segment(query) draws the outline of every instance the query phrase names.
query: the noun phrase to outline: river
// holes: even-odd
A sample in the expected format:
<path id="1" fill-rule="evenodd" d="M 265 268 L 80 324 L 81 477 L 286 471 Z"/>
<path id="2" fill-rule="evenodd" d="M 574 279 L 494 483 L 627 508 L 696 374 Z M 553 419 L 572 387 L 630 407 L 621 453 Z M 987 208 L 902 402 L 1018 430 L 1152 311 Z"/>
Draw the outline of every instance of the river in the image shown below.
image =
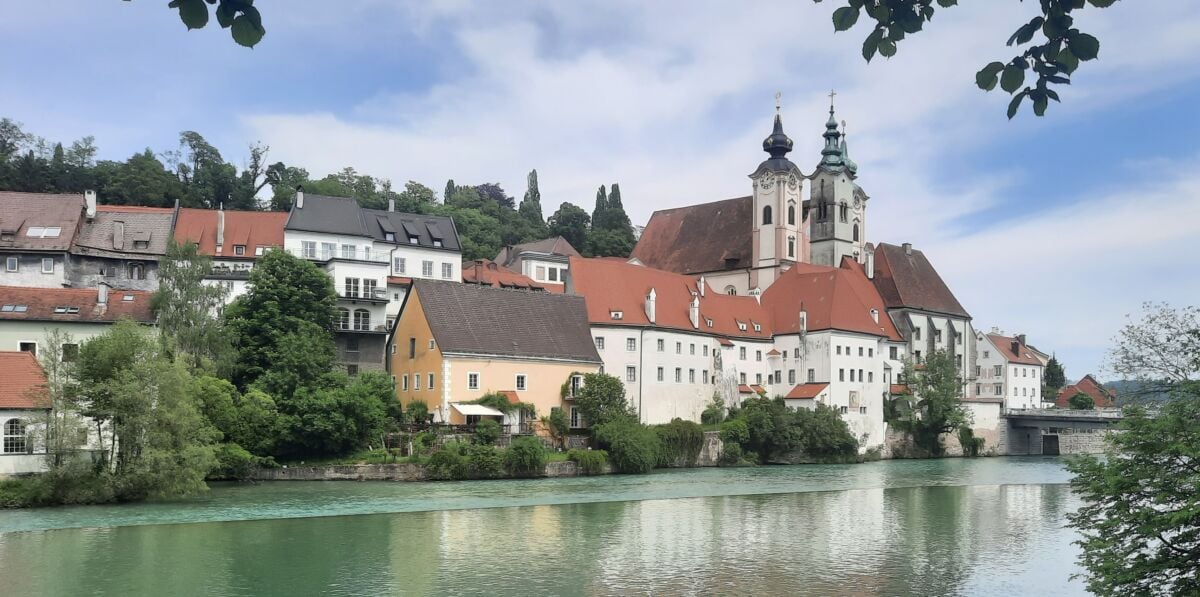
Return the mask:
<path id="1" fill-rule="evenodd" d="M 799 466 L 663 471 L 651 475 L 432 483 L 279 482 L 255 485 L 219 485 L 199 498 L 146 504 L 0 511 L 0 594 L 25 596 L 58 595 L 485 595 L 1074 595 L 1087 594 L 1077 574 L 1075 534 L 1064 526 L 1066 513 L 1078 507 L 1061 460 L 1036 457 L 891 461 L 854 465 Z"/>

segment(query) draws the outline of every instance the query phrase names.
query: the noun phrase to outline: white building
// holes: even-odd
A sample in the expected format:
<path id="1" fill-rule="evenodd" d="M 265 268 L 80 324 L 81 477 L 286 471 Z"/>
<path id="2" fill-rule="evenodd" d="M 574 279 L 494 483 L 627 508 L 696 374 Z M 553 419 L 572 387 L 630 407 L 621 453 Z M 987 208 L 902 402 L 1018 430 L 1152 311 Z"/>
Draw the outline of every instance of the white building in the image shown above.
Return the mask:
<path id="1" fill-rule="evenodd" d="M 331 276 L 338 295 L 338 319 L 335 336 L 339 360 L 352 375 L 363 369 L 383 370 L 387 334 L 402 305 L 413 278 L 461 281 L 461 249 L 453 221 L 448 217 L 399 213 L 391 210 L 364 209 L 353 199 L 306 194 L 299 190 L 284 227 L 284 247 L 289 252 L 318 264 Z"/>
<path id="2" fill-rule="evenodd" d="M 4 372 L 0 384 L 0 479 L 15 475 L 41 472 L 46 469 L 45 446 L 37 431 L 44 428 L 50 405 L 45 386 L 47 378 L 33 353 L 0 351 L 0 372 Z"/>
<path id="3" fill-rule="evenodd" d="M 1011 337 L 995 333 L 977 334 L 977 356 L 974 385 L 975 396 L 982 398 L 1002 398 L 1004 409 L 1014 409 L 1041 408 L 1043 399 L 1041 395 L 1044 370 L 1042 362 L 1028 346 L 1024 334 Z"/>
<path id="4" fill-rule="evenodd" d="M 284 224 L 288 215 L 281 212 L 261 212 L 180 208 L 178 213 L 173 234 L 177 243 L 196 243 L 199 253 L 212 258 L 212 272 L 206 279 L 206 283 L 223 286 L 227 290 L 226 303 L 231 302 L 247 292 L 250 273 L 258 259 L 271 249 L 283 247 L 284 241 Z"/>
<path id="5" fill-rule="evenodd" d="M 566 283 L 569 271 L 569 258 L 581 256 L 567 240 L 560 236 L 550 238 L 509 246 L 502 248 L 494 260 L 495 263 L 508 269 L 513 272 L 521 274 L 540 284 L 562 287 Z"/>
<path id="6" fill-rule="evenodd" d="M 68 274 L 69 250 L 79 230 L 85 207 L 84 195 L 4 192 L 0 193 L 0 285 L 49 288 L 60 288 L 71 285 Z"/>

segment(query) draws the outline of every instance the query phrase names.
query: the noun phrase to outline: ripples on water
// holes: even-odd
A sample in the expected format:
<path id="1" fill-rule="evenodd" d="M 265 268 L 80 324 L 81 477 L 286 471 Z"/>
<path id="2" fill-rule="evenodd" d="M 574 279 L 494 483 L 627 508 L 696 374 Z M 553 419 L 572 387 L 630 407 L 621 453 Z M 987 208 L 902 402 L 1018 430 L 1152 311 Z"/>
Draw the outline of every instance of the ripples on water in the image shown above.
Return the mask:
<path id="1" fill-rule="evenodd" d="M 1082 585 L 1068 581 L 1074 567 L 1073 533 L 1063 528 L 1066 513 L 1077 506 L 1060 463 L 1052 459 L 994 459 L 891 462 L 854 466 L 818 466 L 691 470 L 649 475 L 546 480 L 439 483 L 291 483 L 220 487 L 201 499 L 170 503 L 0 513 L 0 529 L 48 529 L 0 534 L 0 574 L 6 595 L 373 595 L 384 594 L 603 595 L 610 594 L 899 595 L 1082 594 Z M 202 524 L 151 524 L 205 520 Z"/>

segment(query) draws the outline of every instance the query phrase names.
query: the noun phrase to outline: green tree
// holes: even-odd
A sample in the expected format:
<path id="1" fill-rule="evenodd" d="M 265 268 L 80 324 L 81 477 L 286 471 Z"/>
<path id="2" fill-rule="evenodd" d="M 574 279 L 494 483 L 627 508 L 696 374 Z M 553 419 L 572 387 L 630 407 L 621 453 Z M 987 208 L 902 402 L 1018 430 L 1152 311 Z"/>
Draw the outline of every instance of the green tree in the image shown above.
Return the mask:
<path id="1" fill-rule="evenodd" d="M 405 189 L 396 195 L 396 207 L 398 211 L 410 213 L 427 213 L 431 206 L 436 204 L 436 196 L 434 191 L 430 188 L 420 183 L 410 180 L 405 185 Z"/>
<path id="2" fill-rule="evenodd" d="M 658 435 L 654 428 L 642 424 L 630 416 L 619 416 L 593 427 L 593 434 L 600 447 L 608 452 L 612 464 L 619 472 L 630 474 L 644 474 L 653 469 L 660 461 L 661 443 Z"/>
<path id="3" fill-rule="evenodd" d="M 1059 101 L 1059 95 L 1050 85 L 1068 84 L 1079 63 L 1097 58 L 1100 47 L 1098 39 L 1074 27 L 1074 12 L 1087 7 L 1104 8 L 1113 5 L 1118 0 L 1042 0 L 1040 4 L 1040 14 L 1018 28 L 1006 44 L 1026 47 L 1008 62 L 991 62 L 976 74 L 976 84 L 985 91 L 993 90 L 998 83 L 1003 90 L 1013 95 L 1008 108 L 1008 118 L 1015 116 L 1023 100 L 1029 98 L 1036 115 L 1043 116 L 1049 100 Z M 834 29 L 840 32 L 854 27 L 863 12 L 874 21 L 862 47 L 863 57 L 869 62 L 877 53 L 888 59 L 896 53 L 898 42 L 922 30 L 926 22 L 931 22 L 937 7 L 946 8 L 957 5 L 959 0 L 844 0 L 845 6 L 835 10 L 832 17 Z M 1026 73 L 1031 70 L 1037 76 L 1033 86 L 1025 85 Z"/>
<path id="4" fill-rule="evenodd" d="M 47 413 L 43 439 L 46 449 L 48 467 L 53 468 L 63 466 L 80 446 L 77 439 L 87 430 L 81 415 L 76 378 L 76 362 L 78 355 L 78 348 L 69 334 L 58 328 L 52 328 L 46 333 L 39 356 L 39 361 L 47 379 L 45 387 L 50 401 L 50 409 Z"/>
<path id="5" fill-rule="evenodd" d="M 370 444 L 382 446 L 382 435 L 389 430 L 388 404 L 395 399 L 390 379 L 380 373 L 369 372 L 360 375 L 347 385 L 342 375 L 332 375 L 326 378 L 327 383 L 298 386 L 291 397 L 278 403 L 281 421 L 282 435 L 276 454 L 291 458 L 343 455 L 363 448 Z"/>
<path id="6" fill-rule="evenodd" d="M 587 212 L 580 207 L 564 201 L 555 213 L 551 215 L 547 222 L 549 236 L 560 236 L 567 240 L 574 247 L 586 250 L 589 226 L 591 219 Z"/>
<path id="7" fill-rule="evenodd" d="M 331 369 L 334 358 L 332 328 L 335 312 L 336 295 L 330 278 L 312 263 L 281 251 L 269 251 L 259 259 L 250 276 L 248 292 L 226 307 L 223 317 L 238 359 L 233 369 L 233 380 L 240 387 L 245 388 L 269 371 L 272 375 L 267 391 L 277 398 L 283 398 L 298 385 L 308 383 Z"/>
<path id="8" fill-rule="evenodd" d="M 1058 394 L 1059 390 L 1066 385 L 1065 371 L 1060 363 L 1053 354 L 1047 363 L 1043 377 L 1043 396 L 1051 399 Z"/>
<path id="9" fill-rule="evenodd" d="M 103 162 L 97 165 L 98 173 L 103 184 L 98 191 L 98 197 L 102 202 L 110 204 L 126 204 L 168 207 L 182 197 L 183 190 L 179 179 L 169 171 L 149 148 L 141 153 L 135 154 L 124 162 Z"/>
<path id="10" fill-rule="evenodd" d="M 203 279 L 211 273 L 211 258 L 199 253 L 197 245 L 189 242 L 181 245 L 171 240 L 160 264 L 160 284 L 152 299 L 152 304 L 165 347 L 169 350 L 175 350 L 184 355 L 192 368 L 200 368 L 206 364 L 228 366 L 223 361 L 229 356 L 229 344 L 221 321 L 216 314 L 224 303 L 226 289 L 220 285 L 206 284 Z"/>
<path id="11" fill-rule="evenodd" d="M 551 409 L 550 414 L 541 418 L 542 423 L 555 441 L 560 447 L 563 446 L 565 438 L 569 432 L 569 421 L 565 412 L 562 408 L 555 407 Z"/>
<path id="12" fill-rule="evenodd" d="M 1177 308 L 1168 303 L 1143 303 L 1141 317 L 1135 321 L 1131 316 L 1119 333 L 1107 356 L 1107 367 L 1122 379 L 1138 382 L 1139 394 L 1166 393 L 1181 384 L 1200 380 L 1200 307 L 1188 306 Z"/>
<path id="13" fill-rule="evenodd" d="M 593 226 L 595 226 L 596 222 L 603 219 L 604 213 L 608 208 L 608 202 L 607 193 L 605 185 L 601 185 L 597 191 L 593 211 L 591 215 Z"/>
<path id="14" fill-rule="evenodd" d="M 1197 456 L 1200 452 L 1200 384 L 1188 382 L 1178 385 L 1160 411 L 1152 414 L 1139 406 L 1128 407 L 1118 432 L 1107 435 L 1108 451 L 1104 457 L 1082 456 L 1068 460 L 1067 467 L 1075 475 L 1070 484 L 1083 501 L 1080 509 L 1068 515 L 1071 526 L 1081 533 L 1082 560 L 1088 590 L 1098 595 L 1192 595 L 1200 593 L 1200 495 L 1196 491 L 1200 478 Z"/>
<path id="15" fill-rule="evenodd" d="M 219 26 L 230 30 L 231 37 L 238 44 L 247 47 L 253 47 L 265 36 L 266 31 L 263 26 L 260 12 L 253 5 L 253 0 L 171 0 L 168 4 L 169 8 L 177 10 L 180 19 L 188 30 L 205 28 L 209 21 L 209 14 L 208 4 L 216 4 L 214 15 Z"/>
<path id="16" fill-rule="evenodd" d="M 527 188 L 524 197 L 519 206 L 518 211 L 528 224 L 536 231 L 542 231 L 534 234 L 540 238 L 545 236 L 546 226 L 541 205 L 541 198 L 538 183 L 538 176 L 535 168 L 527 176 Z"/>
<path id="17" fill-rule="evenodd" d="M 495 217 L 486 214 L 476 206 L 470 206 L 459 204 L 448 204 L 434 207 L 430 213 L 453 218 L 462 249 L 463 260 L 489 259 L 495 256 L 504 244 L 501 234 L 501 222 Z M 454 196 L 464 203 L 470 202 L 471 198 L 478 199 L 477 193 L 468 187 L 457 190 Z"/>
<path id="18" fill-rule="evenodd" d="M 905 369 L 905 378 L 912 393 L 898 399 L 908 403 L 907 416 L 901 418 L 897 424 L 911 433 L 916 443 L 934 456 L 940 455 L 943 448 L 940 437 L 943 433 L 953 432 L 970 424 L 969 414 L 960 402 L 963 381 L 958 368 L 951 355 L 943 349 L 930 353 L 921 364 L 907 363 Z"/>
<path id="19" fill-rule="evenodd" d="M 265 176 L 272 190 L 272 195 L 268 202 L 268 206 L 271 211 L 289 211 L 293 202 L 297 188 L 309 184 L 309 172 L 303 168 L 287 166 L 280 161 L 268 167 Z"/>
<path id="20" fill-rule="evenodd" d="M 576 406 L 588 425 L 595 426 L 602 425 L 617 418 L 636 417 L 626 399 L 624 385 L 620 380 L 613 376 L 601 373 L 591 373 L 584 375 L 583 386 L 574 400 Z"/>
<path id="21" fill-rule="evenodd" d="M 587 253 L 594 256 L 611 256 L 628 257 L 636 243 L 631 222 L 622 205 L 619 185 L 614 182 L 609 193 L 605 197 L 603 185 L 597 193 L 597 205 L 592 217 L 591 226 L 586 247 Z"/>
<path id="22" fill-rule="evenodd" d="M 1077 392 L 1068 399 L 1068 404 L 1069 408 L 1077 410 L 1094 410 L 1095 405 L 1094 401 L 1092 397 L 1082 392 Z"/>

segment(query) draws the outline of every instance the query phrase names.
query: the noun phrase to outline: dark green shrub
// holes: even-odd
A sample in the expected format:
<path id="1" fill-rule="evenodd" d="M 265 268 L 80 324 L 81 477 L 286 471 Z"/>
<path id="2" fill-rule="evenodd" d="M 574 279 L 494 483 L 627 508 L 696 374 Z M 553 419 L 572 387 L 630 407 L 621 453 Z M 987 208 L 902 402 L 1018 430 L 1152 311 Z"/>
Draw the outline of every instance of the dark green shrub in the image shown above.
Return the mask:
<path id="1" fill-rule="evenodd" d="M 570 449 L 567 456 L 568 460 L 576 463 L 583 474 L 588 475 L 600 474 L 604 472 L 604 468 L 608 461 L 608 454 L 602 450 L 592 450 Z"/>
<path id="2" fill-rule="evenodd" d="M 467 472 L 468 477 L 474 479 L 484 479 L 495 478 L 503 476 L 505 471 L 500 452 L 494 447 L 490 445 L 478 444 L 469 446 L 466 450 Z"/>
<path id="3" fill-rule="evenodd" d="M 730 444 L 740 445 L 748 441 L 750 436 L 748 426 L 745 420 L 740 418 L 733 418 L 722 423 L 719 434 L 722 441 L 727 448 Z"/>
<path id="4" fill-rule="evenodd" d="M 729 466 L 736 465 L 742 462 L 743 458 L 743 453 L 740 445 L 736 443 L 724 443 L 719 463 L 723 466 Z"/>
<path id="5" fill-rule="evenodd" d="M 416 423 L 425 423 L 428 419 L 428 407 L 426 403 L 419 400 L 415 400 L 407 405 L 404 412 L 407 420 Z"/>
<path id="6" fill-rule="evenodd" d="M 427 452 L 433 445 L 436 437 L 433 433 L 426 431 L 418 433 L 412 437 L 412 444 L 413 452 L 418 454 Z"/>
<path id="7" fill-rule="evenodd" d="M 701 414 L 701 420 L 704 425 L 718 425 L 725 420 L 727 409 L 723 400 L 718 393 L 714 393 L 712 399 Z"/>
<path id="8" fill-rule="evenodd" d="M 655 426 L 654 429 L 660 441 L 658 467 L 693 467 L 703 447 L 704 439 L 704 433 L 702 427 L 697 423 L 676 418 L 669 423 Z"/>
<path id="9" fill-rule="evenodd" d="M 509 446 L 504 452 L 504 468 L 514 477 L 528 477 L 541 476 L 544 472 L 547 460 L 546 450 L 539 439 L 529 436 L 523 436 L 513 440 Z"/>
<path id="10" fill-rule="evenodd" d="M 488 418 L 479 421 L 475 427 L 474 441 L 478 444 L 485 445 L 492 445 L 501 436 L 501 427 L 499 423 L 493 419 Z"/>
<path id="11" fill-rule="evenodd" d="M 658 434 L 651 428 L 631 418 L 623 417 L 593 428 L 593 434 L 600 446 L 608 451 L 610 461 L 621 473 L 638 474 L 648 473 L 658 464 L 660 444 Z"/>
<path id="12" fill-rule="evenodd" d="M 430 456 L 425 466 L 426 473 L 429 478 L 437 480 L 464 479 L 468 477 L 468 466 L 467 459 L 462 453 L 461 447 L 455 442 L 449 442 L 441 449 Z"/>
<path id="13" fill-rule="evenodd" d="M 975 437 L 972 429 L 968 427 L 963 427 L 958 430 L 958 437 L 964 456 L 971 457 L 978 457 L 983 448 L 985 441 L 984 439 Z"/>
<path id="14" fill-rule="evenodd" d="M 258 467 L 258 458 L 235 443 L 226 443 L 219 445 L 215 451 L 217 462 L 217 467 L 209 473 L 209 478 L 215 479 L 238 480 L 247 478 L 252 470 Z"/>

